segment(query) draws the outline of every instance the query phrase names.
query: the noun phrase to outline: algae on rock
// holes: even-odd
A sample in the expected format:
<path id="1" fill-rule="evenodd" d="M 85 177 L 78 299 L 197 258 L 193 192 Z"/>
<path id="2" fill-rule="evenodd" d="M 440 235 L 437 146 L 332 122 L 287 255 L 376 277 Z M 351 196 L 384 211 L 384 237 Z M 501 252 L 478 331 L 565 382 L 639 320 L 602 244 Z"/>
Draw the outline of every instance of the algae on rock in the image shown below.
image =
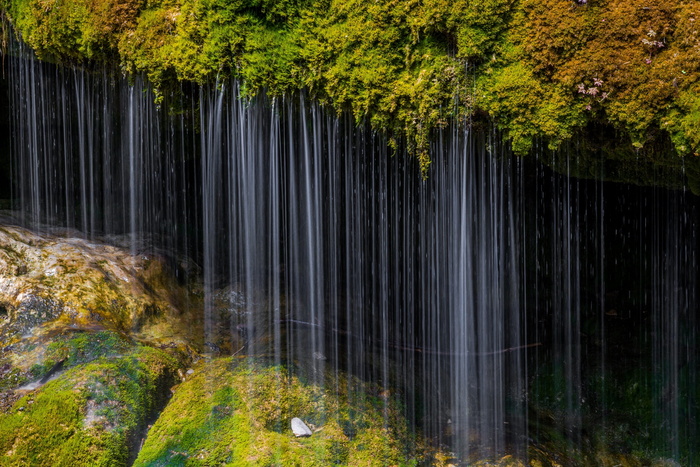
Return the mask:
<path id="1" fill-rule="evenodd" d="M 169 275 L 161 259 L 153 255 L 134 255 L 120 248 L 103 243 L 55 235 L 40 235 L 23 228 L 5 225 L 0 227 L 0 330 L 6 346 L 32 335 L 38 336 L 67 329 L 113 330 L 144 339 L 154 343 L 187 345 L 191 322 L 178 304 L 188 292 Z"/>

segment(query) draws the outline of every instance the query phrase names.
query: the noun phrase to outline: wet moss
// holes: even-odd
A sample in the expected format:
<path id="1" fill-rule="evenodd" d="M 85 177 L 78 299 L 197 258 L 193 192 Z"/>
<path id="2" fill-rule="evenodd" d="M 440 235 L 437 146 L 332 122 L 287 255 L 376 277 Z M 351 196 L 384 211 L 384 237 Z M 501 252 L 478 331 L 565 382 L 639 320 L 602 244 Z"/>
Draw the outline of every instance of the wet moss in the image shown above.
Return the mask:
<path id="1" fill-rule="evenodd" d="M 12 366 L 12 364 L 3 359 L 0 363 L 0 392 L 15 388 L 25 383 L 28 379 L 27 375 L 18 368 Z"/>
<path id="2" fill-rule="evenodd" d="M 94 332 L 82 332 L 77 335 L 70 335 L 58 336 L 51 341 L 44 352 L 44 358 L 43 362 L 32 367 L 32 374 L 38 378 L 42 378 L 61 361 L 62 369 L 68 369 L 80 364 L 91 362 L 99 357 L 114 357 L 129 351 L 133 343 L 116 333 L 107 331 Z"/>
<path id="3" fill-rule="evenodd" d="M 173 398 L 150 431 L 135 465 L 320 465 L 416 465 L 416 446 L 410 446 L 407 428 L 395 404 L 386 399 L 368 394 L 351 396 L 346 392 L 347 384 L 360 384 L 340 378 L 335 390 L 321 388 L 289 374 L 284 367 L 224 358 L 197 366 L 193 375 L 175 389 Z M 289 424 L 293 417 L 298 417 L 317 430 L 310 438 L 295 438 Z"/>
<path id="4" fill-rule="evenodd" d="M 98 465 L 111 466 L 128 465 L 138 447 L 140 433 L 154 414 L 164 405 L 169 387 L 173 384 L 176 373 L 177 363 L 173 358 L 158 350 L 133 344 L 129 346 L 117 337 L 99 333 L 78 337 L 58 344 L 48 351 L 49 355 L 62 355 L 66 348 L 76 353 L 65 357 L 68 367 L 36 390 L 29 391 L 4 414 L 0 414 L 0 450 L 3 454 L 3 465 L 28 466 L 79 465 Z"/>

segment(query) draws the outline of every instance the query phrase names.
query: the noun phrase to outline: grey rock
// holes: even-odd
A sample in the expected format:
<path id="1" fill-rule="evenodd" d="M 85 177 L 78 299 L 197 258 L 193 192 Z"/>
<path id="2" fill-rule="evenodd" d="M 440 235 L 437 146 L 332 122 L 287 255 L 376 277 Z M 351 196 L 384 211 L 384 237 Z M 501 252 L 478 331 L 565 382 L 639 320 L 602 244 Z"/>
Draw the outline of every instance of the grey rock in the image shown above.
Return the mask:
<path id="1" fill-rule="evenodd" d="M 313 433 L 309 427 L 300 419 L 295 417 L 291 421 L 291 427 L 293 432 L 296 437 L 310 437 Z"/>
<path id="2" fill-rule="evenodd" d="M 31 294 L 22 294 L 20 303 L 16 311 L 12 314 L 14 315 L 13 328 L 22 333 L 28 332 L 35 327 L 40 325 L 46 322 L 55 320 L 62 314 L 63 308 L 62 304 L 58 300 L 48 299 Z"/>

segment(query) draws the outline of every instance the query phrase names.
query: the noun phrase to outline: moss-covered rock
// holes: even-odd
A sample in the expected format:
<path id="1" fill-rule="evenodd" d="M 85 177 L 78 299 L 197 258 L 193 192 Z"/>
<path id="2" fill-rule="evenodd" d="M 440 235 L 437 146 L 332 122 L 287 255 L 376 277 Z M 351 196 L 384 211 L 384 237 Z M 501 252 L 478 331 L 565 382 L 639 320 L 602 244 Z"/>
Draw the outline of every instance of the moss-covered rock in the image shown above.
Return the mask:
<path id="1" fill-rule="evenodd" d="M 0 231 L 0 415 L 0 465 L 17 466 L 94 465 L 116 466 L 129 465 L 134 459 L 147 425 L 165 404 L 178 377 L 178 369 L 188 360 L 189 338 L 180 320 L 183 316 L 176 307 L 179 290 L 161 261 L 96 242 L 56 235 L 40 235 L 19 227 L 1 226 Z M 142 345 L 147 341 L 158 348 Z"/>
<path id="2" fill-rule="evenodd" d="M 396 403 L 380 391 L 351 378 L 337 377 L 329 387 L 323 388 L 292 375 L 282 366 L 265 364 L 244 359 L 222 358 L 195 367 L 193 375 L 175 389 L 172 400 L 151 430 L 135 464 L 139 466 L 210 465 L 297 465 L 301 466 L 356 465 L 417 465 L 423 454 L 409 433 Z M 300 418 L 314 430 L 314 434 L 306 438 L 295 438 L 289 422 L 295 417 Z"/>
<path id="3" fill-rule="evenodd" d="M 0 451 L 2 455 L 2 465 L 23 466 L 88 465 L 116 466 L 129 464 L 138 449 L 140 437 L 147 424 L 167 400 L 168 390 L 174 383 L 177 373 L 178 362 L 163 351 L 135 344 L 113 333 L 81 333 L 73 337 L 63 336 L 52 343 L 46 351 L 44 365 L 35 366 L 30 373 L 32 383 L 15 389 L 14 393 L 20 397 L 0 413 Z"/>

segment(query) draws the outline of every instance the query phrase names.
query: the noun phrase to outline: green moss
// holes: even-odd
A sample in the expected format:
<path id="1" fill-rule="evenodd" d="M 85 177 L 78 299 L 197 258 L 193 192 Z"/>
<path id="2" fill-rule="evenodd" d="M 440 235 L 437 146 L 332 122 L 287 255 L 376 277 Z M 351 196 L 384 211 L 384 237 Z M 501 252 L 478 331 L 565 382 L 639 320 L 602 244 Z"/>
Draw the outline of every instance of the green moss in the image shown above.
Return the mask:
<path id="1" fill-rule="evenodd" d="M 86 363 L 91 361 L 98 357 L 112 357 L 128 351 L 132 344 L 123 337 L 114 332 L 106 331 L 101 331 L 94 333 L 81 333 L 76 336 L 71 338 L 63 337 L 51 342 L 48 347 L 46 353 L 48 357 L 54 360 L 65 360 L 66 367 L 71 367 L 82 363 Z"/>
<path id="2" fill-rule="evenodd" d="M 71 388 L 64 382 L 52 382 L 46 389 L 36 396 L 28 396 L 15 403 L 14 413 L 0 416 L 0 448 L 4 454 L 5 461 L 14 465 L 57 465 L 70 459 L 70 449 L 83 441 L 77 439 L 72 443 L 67 443 L 78 431 L 83 416 L 81 408 L 85 402 L 84 396 Z"/>
<path id="3" fill-rule="evenodd" d="M 30 370 L 31 375 L 38 380 L 59 367 L 63 370 L 71 368 L 77 365 L 87 363 L 101 357 L 114 357 L 129 351 L 133 345 L 129 340 L 111 331 L 101 331 L 96 333 L 86 332 L 81 332 L 76 335 L 72 334 L 54 337 L 44 350 L 42 361 L 33 365 Z"/>
<path id="4" fill-rule="evenodd" d="M 56 356 L 63 355 L 68 365 L 75 365 L 35 391 L 31 392 L 15 403 L 8 413 L 0 415 L 0 451 L 4 454 L 3 465 L 30 466 L 77 465 L 114 466 L 127 465 L 138 443 L 139 433 L 156 410 L 163 406 L 168 389 L 173 383 L 177 365 L 172 358 L 160 351 L 142 346 L 128 345 L 117 337 L 102 333 L 90 335 L 82 335 L 73 339 L 57 342 L 47 354 Z M 74 356 L 65 352 L 75 352 Z"/>
<path id="5" fill-rule="evenodd" d="M 673 0 L 651 7 L 645 1 L 599 0 L 584 5 L 563 0 L 403 0 L 289 0 L 281 2 L 262 0 L 112 0 L 97 3 L 86 0 L 2 0 L 15 27 L 42 58 L 73 61 L 87 58 L 119 61 L 127 72 L 146 74 L 161 94 L 180 79 L 201 83 L 232 75 L 242 79 L 244 93 L 251 95 L 265 90 L 273 96 L 307 89 L 312 96 L 335 110 L 351 112 L 358 121 L 368 121 L 395 140 L 405 139 L 409 151 L 420 158 L 424 173 L 430 162 L 428 151 L 431 132 L 452 119 L 488 115 L 510 138 L 517 153 L 527 153 L 539 139 L 555 149 L 591 124 L 611 125 L 623 134 L 631 148 L 647 147 L 657 139 L 671 138 L 678 156 L 698 153 L 700 142 L 699 108 L 700 50 L 699 18 L 693 1 Z"/>
<path id="6" fill-rule="evenodd" d="M 284 367 L 241 362 L 228 358 L 213 361 L 196 368 L 194 375 L 176 389 L 172 400 L 150 431 L 135 465 L 309 465 L 412 465 L 406 425 L 393 402 L 370 394 L 355 394 L 351 399 L 345 390 L 323 389 L 291 376 Z M 294 438 L 289 424 L 294 416 L 317 428 L 310 438 Z M 361 387 L 359 382 L 340 377 L 338 388 Z"/>
<path id="7" fill-rule="evenodd" d="M 557 85 L 544 86 L 535 78 L 530 69 L 517 61 L 501 67 L 495 67 L 487 72 L 477 83 L 479 104 L 495 117 L 496 124 L 508 133 L 512 142 L 513 150 L 518 154 L 525 154 L 530 151 L 535 141 L 544 137 L 550 144 L 550 148 L 555 149 L 564 141 L 570 139 L 576 127 L 581 126 L 585 120 L 574 104 L 572 97 Z"/>

